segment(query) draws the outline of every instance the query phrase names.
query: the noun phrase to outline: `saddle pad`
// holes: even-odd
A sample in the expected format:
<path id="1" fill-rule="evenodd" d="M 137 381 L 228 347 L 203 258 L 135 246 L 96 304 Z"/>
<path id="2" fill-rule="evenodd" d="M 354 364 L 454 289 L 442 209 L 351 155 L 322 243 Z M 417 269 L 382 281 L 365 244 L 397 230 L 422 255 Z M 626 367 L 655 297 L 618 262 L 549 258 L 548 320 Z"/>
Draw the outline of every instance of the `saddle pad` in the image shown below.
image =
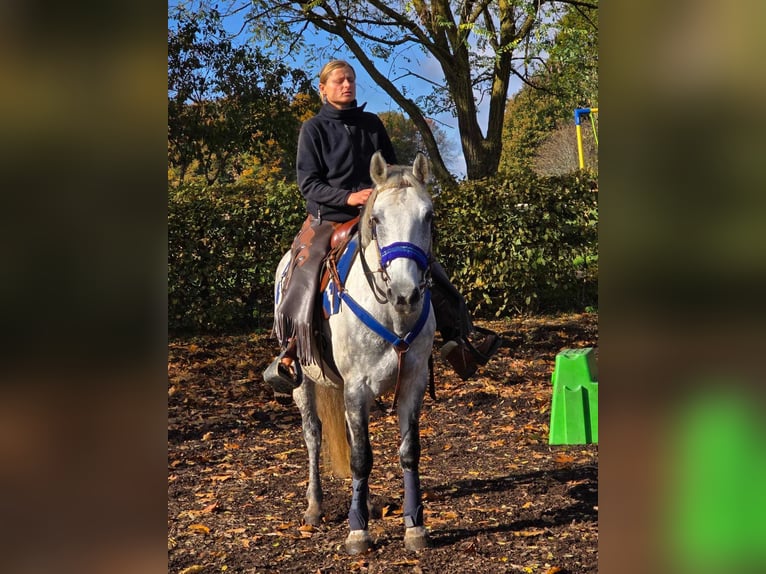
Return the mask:
<path id="1" fill-rule="evenodd" d="M 345 284 L 347 278 L 354 259 L 358 251 L 359 244 L 357 233 L 351 239 L 337 262 L 336 267 L 341 284 Z M 340 297 L 335 282 L 330 281 L 322 294 L 322 305 L 326 316 L 330 316 L 339 312 L 340 308 Z"/>

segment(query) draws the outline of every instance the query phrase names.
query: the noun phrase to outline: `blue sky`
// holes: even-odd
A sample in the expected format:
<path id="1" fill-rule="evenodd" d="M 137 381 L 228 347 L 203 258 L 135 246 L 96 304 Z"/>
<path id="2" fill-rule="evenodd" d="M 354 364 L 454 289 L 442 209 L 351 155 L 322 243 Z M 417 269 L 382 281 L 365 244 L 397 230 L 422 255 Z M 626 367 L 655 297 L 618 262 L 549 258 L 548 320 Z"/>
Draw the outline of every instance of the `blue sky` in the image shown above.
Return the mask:
<path id="1" fill-rule="evenodd" d="M 391 111 L 400 111 L 398 106 L 368 75 L 363 68 L 339 40 L 329 37 L 323 32 L 312 32 L 307 30 L 303 35 L 308 45 L 316 44 L 320 46 L 337 45 L 339 49 L 328 56 L 347 60 L 353 65 L 357 74 L 357 99 L 360 104 L 367 101 L 367 110 L 376 113 Z M 379 70 L 392 81 L 404 73 L 405 66 L 415 73 L 437 83 L 443 83 L 443 74 L 438 64 L 433 58 L 411 47 L 408 51 L 395 54 L 390 60 L 383 62 L 376 60 Z M 449 112 L 432 117 L 453 143 L 456 161 L 446 166 L 460 177 L 465 177 L 465 162 L 460 145 L 456 119 Z M 318 74 L 326 60 L 306 60 L 301 57 L 288 60 L 289 65 L 303 70 L 318 83 Z M 407 96 L 413 99 L 431 92 L 430 84 L 411 75 L 406 80 Z M 233 33 L 242 29 L 244 11 L 225 19 L 226 28 Z M 479 125 L 486 131 L 488 108 L 488 102 L 479 102 Z M 509 96 L 521 89 L 521 82 L 512 76 Z M 393 82 L 400 87 L 406 81 Z M 244 42 L 248 37 L 244 32 L 241 37 Z M 172 6 L 177 3 L 172 1 L 168 4 Z M 410 60 L 408 64 L 405 56 Z"/>

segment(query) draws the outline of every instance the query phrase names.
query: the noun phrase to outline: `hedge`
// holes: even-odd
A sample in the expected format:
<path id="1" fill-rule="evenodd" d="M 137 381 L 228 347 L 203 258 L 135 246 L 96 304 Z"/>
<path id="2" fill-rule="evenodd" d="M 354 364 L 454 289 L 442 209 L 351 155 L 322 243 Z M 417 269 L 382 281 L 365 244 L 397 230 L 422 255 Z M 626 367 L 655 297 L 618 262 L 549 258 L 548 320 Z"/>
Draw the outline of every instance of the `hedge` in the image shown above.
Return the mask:
<path id="1" fill-rule="evenodd" d="M 582 309 L 597 305 L 597 205 L 594 180 L 585 176 L 542 179 L 529 175 L 504 180 L 464 182 L 456 189 L 442 192 L 435 199 L 436 214 L 435 251 L 478 319 L 524 312 Z M 305 202 L 294 184 L 277 184 L 262 188 L 237 184 L 207 188 L 188 186 L 169 190 L 168 315 L 170 332 L 217 332 L 228 330 L 271 328 L 274 269 L 305 218 Z"/>
<path id="2" fill-rule="evenodd" d="M 269 328 L 271 323 L 274 271 L 282 255 L 287 249 L 305 217 L 304 201 L 294 185 L 279 184 L 269 188 L 233 185 L 208 188 L 186 187 L 171 191 L 169 198 L 168 237 L 168 324 L 171 331 L 213 332 L 228 329 L 248 329 Z"/>
<path id="3" fill-rule="evenodd" d="M 475 314 L 480 317 L 501 316 L 519 313 L 583 310 L 597 306 L 598 260 L 597 226 L 598 218 L 596 181 L 586 174 L 547 178 L 538 178 L 531 174 L 517 174 L 512 178 L 466 182 L 457 189 L 443 192 L 434 200 L 437 214 L 435 252 L 452 276 L 454 282 Z"/>

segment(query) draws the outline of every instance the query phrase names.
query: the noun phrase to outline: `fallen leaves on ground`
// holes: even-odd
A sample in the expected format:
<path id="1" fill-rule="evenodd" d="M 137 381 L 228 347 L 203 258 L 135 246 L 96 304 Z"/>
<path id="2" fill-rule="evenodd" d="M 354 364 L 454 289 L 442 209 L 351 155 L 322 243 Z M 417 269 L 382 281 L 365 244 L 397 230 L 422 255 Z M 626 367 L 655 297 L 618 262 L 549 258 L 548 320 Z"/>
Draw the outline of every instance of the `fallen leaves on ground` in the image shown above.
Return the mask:
<path id="1" fill-rule="evenodd" d="M 521 318 L 480 324 L 501 333 L 505 341 L 497 356 L 470 381 L 461 381 L 435 353 L 436 402 L 426 395 L 421 416 L 421 478 L 425 520 L 433 545 L 414 555 L 403 550 L 402 479 L 398 453 L 400 439 L 396 419 L 373 408 L 369 425 L 375 459 L 370 484 L 374 509 L 370 529 L 376 548 L 362 557 L 347 556 L 344 549 L 351 482 L 323 474 L 325 518 L 319 526 L 304 524 L 307 461 L 297 406 L 278 404 L 259 377 L 276 352 L 275 342 L 267 335 L 203 336 L 170 340 L 168 363 L 168 571 L 177 574 L 208 572 L 373 572 L 377 574 L 400 572 L 454 574 L 473 570 L 488 574 L 514 571 L 550 574 L 597 573 L 597 489 L 598 445 L 548 446 L 552 370 L 556 353 L 565 348 L 598 346 L 596 315 Z M 390 407 L 391 396 L 381 398 L 384 407 Z"/>

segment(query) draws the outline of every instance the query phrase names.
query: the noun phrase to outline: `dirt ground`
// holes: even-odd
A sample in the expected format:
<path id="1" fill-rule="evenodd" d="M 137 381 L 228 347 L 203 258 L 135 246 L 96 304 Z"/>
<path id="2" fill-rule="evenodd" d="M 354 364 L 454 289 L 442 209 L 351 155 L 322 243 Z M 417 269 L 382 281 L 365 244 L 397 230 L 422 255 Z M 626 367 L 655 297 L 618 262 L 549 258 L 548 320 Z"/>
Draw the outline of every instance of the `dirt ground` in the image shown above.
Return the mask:
<path id="1" fill-rule="evenodd" d="M 421 480 L 424 491 L 425 520 L 432 546 L 415 554 L 403 548 L 402 481 L 398 460 L 398 428 L 394 418 L 374 408 L 370 425 L 375 464 L 369 481 L 374 508 L 369 530 L 377 547 L 363 556 L 347 556 L 342 545 L 348 530 L 346 516 L 350 500 L 350 480 L 323 476 L 325 523 L 316 528 L 300 523 L 305 507 L 307 464 L 297 407 L 277 403 L 259 375 L 276 352 L 275 343 L 267 334 L 172 339 L 169 347 L 168 452 L 168 572 L 182 574 L 225 572 L 272 573 L 408 572 L 445 574 L 518 572 L 573 574 L 597 572 L 598 514 L 598 445 L 548 445 L 552 372 L 556 353 L 565 348 L 598 347 L 598 327 L 595 313 L 478 323 L 502 333 L 505 341 L 497 356 L 471 380 L 463 383 L 440 358 L 435 358 L 436 401 L 426 397 L 421 418 L 422 439 Z M 391 395 L 382 399 L 390 407 Z"/>

